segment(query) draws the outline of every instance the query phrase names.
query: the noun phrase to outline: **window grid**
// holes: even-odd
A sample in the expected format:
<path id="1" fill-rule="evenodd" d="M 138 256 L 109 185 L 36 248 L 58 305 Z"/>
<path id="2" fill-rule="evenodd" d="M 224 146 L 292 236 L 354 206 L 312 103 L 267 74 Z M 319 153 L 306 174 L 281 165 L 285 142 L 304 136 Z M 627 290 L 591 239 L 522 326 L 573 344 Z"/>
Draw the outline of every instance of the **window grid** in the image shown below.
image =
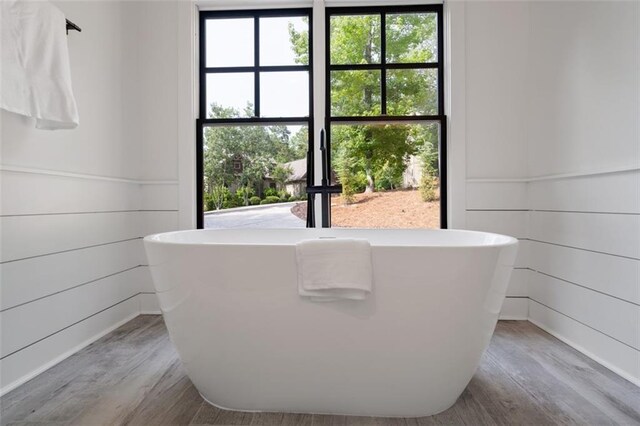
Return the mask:
<path id="1" fill-rule="evenodd" d="M 313 57 L 312 10 L 308 8 L 290 9 L 221 11 L 206 11 L 200 12 L 199 19 L 199 118 L 196 123 L 196 178 L 197 228 L 204 228 L 203 190 L 204 186 L 203 178 L 204 158 L 204 139 L 203 135 L 205 127 L 231 125 L 274 125 L 279 124 L 302 125 L 308 126 L 310 138 L 309 143 L 309 151 L 313 150 L 313 81 Z M 291 65 L 265 66 L 260 66 L 260 18 L 267 17 L 307 17 L 309 24 L 309 42 L 308 64 Z M 206 67 L 206 22 L 210 19 L 254 18 L 254 66 L 232 66 Z M 307 71 L 309 76 L 309 99 L 308 116 L 288 117 L 262 117 L 260 109 L 260 73 L 280 71 Z M 210 74 L 237 73 L 239 72 L 252 72 L 254 76 L 254 113 L 252 117 L 223 118 L 207 118 L 207 92 L 206 77 Z M 307 179 L 311 179 L 313 175 L 313 164 L 309 164 L 308 168 Z"/>
<path id="2" fill-rule="evenodd" d="M 444 105 L 444 60 L 443 9 L 442 5 L 421 5 L 417 6 L 348 7 L 326 8 L 325 29 L 325 44 L 326 48 L 325 61 L 327 71 L 325 76 L 326 86 L 326 108 L 325 128 L 330 130 L 332 123 L 341 124 L 350 123 L 354 124 L 381 123 L 424 122 L 437 122 L 440 126 L 440 134 L 438 151 L 439 155 L 440 199 L 440 216 L 441 228 L 447 228 L 447 122 Z M 403 63 L 388 63 L 386 56 L 386 18 L 388 14 L 399 14 L 402 13 L 432 13 L 436 14 L 437 36 L 437 62 Z M 352 15 L 379 15 L 381 19 L 380 30 L 380 63 L 364 64 L 331 64 L 331 16 L 348 16 Z M 387 70 L 395 69 L 437 69 L 437 98 L 438 114 L 432 115 L 387 115 L 387 85 L 386 78 Z M 331 71 L 353 71 L 356 70 L 380 70 L 380 80 L 381 114 L 374 116 L 333 116 L 331 98 Z M 331 164 L 331 132 L 327 131 L 326 137 L 328 164 Z M 330 214 L 324 207 L 325 216 L 329 218 L 323 222 L 323 226 L 330 226 Z"/>
<path id="3" fill-rule="evenodd" d="M 200 12 L 200 117 L 205 124 L 229 124 L 229 119 L 207 118 L 206 88 L 206 74 L 234 73 L 249 72 L 254 73 L 254 117 L 244 118 L 240 122 L 244 122 L 258 118 L 262 118 L 260 112 L 260 74 L 266 72 L 308 71 L 310 88 L 312 87 L 312 57 L 311 53 L 312 45 L 311 21 L 312 17 L 310 9 L 280 9 L 276 10 L 218 11 Z M 307 17 L 309 21 L 309 64 L 265 66 L 260 66 L 260 19 L 266 17 Z M 218 19 L 232 19 L 235 18 L 254 18 L 254 66 L 206 67 L 206 21 Z M 307 123 L 312 115 L 312 97 L 310 96 L 309 116 L 297 117 L 284 117 L 270 118 L 265 122 L 289 123 L 296 124 L 302 122 Z"/>

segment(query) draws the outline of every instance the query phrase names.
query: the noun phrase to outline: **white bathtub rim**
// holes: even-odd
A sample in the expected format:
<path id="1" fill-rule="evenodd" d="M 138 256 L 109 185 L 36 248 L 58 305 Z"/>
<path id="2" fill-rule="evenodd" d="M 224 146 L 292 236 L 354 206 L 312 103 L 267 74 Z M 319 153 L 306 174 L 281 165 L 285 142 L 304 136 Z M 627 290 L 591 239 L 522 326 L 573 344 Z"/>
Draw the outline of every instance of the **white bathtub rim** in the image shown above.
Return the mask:
<path id="1" fill-rule="evenodd" d="M 365 231 L 377 232 L 375 231 L 427 231 L 441 233 L 447 233 L 466 234 L 476 236 L 492 237 L 499 242 L 481 243 L 467 243 L 444 245 L 435 243 L 433 244 L 413 245 L 392 243 L 379 244 L 374 242 L 370 243 L 372 247 L 387 248 L 429 248 L 448 249 L 485 248 L 499 248 L 516 245 L 518 244 L 518 239 L 514 237 L 507 235 L 488 232 L 459 229 L 429 229 L 421 228 L 389 229 L 367 228 L 338 228 L 342 230 Z M 307 229 L 333 229 L 331 228 L 302 228 L 298 229 L 288 228 L 259 229 L 244 228 L 240 229 L 196 229 L 175 231 L 152 234 L 144 237 L 144 243 L 184 246 L 208 246 L 217 247 L 230 246 L 234 247 L 243 246 L 259 247 L 288 246 L 294 247 L 296 243 L 258 242 L 196 242 L 178 241 L 170 239 L 174 235 L 206 232 L 214 234 L 217 231 L 237 231 L 242 232 L 263 231 L 278 232 L 301 231 Z"/>

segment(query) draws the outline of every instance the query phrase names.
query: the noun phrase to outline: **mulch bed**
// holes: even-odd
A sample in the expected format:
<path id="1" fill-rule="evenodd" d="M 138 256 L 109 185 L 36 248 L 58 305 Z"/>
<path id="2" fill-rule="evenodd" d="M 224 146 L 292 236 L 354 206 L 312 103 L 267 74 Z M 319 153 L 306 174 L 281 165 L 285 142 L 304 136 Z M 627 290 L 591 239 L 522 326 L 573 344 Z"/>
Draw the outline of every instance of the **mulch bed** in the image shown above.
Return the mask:
<path id="1" fill-rule="evenodd" d="M 398 190 L 393 191 L 376 192 L 369 194 L 357 194 L 355 203 L 346 205 L 341 196 L 333 196 L 332 201 L 332 227 L 363 228 L 431 228 L 436 229 L 440 227 L 440 201 L 430 202 L 423 202 L 418 190 Z M 293 214 L 306 221 L 306 202 L 302 202 L 295 205 L 291 210 Z"/>

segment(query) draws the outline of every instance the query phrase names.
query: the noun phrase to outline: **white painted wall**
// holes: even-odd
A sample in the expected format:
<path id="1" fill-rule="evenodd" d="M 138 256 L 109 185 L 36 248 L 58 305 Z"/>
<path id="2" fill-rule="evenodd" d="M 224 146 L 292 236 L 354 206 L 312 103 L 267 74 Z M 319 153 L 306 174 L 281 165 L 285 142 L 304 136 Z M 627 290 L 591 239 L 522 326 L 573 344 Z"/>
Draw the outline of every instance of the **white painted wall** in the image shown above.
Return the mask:
<path id="1" fill-rule="evenodd" d="M 522 297 L 507 299 L 501 316 L 525 317 L 632 381 L 640 383 L 640 103 L 640 4 L 636 2 L 559 2 L 509 2 L 477 1 L 465 3 L 466 91 L 466 228 L 507 233 L 521 238 L 521 251 L 508 295 Z"/>
<path id="2" fill-rule="evenodd" d="M 127 19 L 131 22 L 130 29 L 131 44 L 128 50 L 132 66 L 131 83 L 127 90 L 135 107 L 134 123 L 130 126 L 141 154 L 138 158 L 138 178 L 142 180 L 140 188 L 140 203 L 145 215 L 143 220 L 149 223 L 151 230 L 141 232 L 142 237 L 154 232 L 178 230 L 179 216 L 178 208 L 179 198 L 178 169 L 180 143 L 195 146 L 194 135 L 188 132 L 196 127 L 194 121 L 188 117 L 189 124 L 186 135 L 179 133 L 181 117 L 188 116 L 190 111 L 181 101 L 180 92 L 187 97 L 193 89 L 188 86 L 184 88 L 179 77 L 179 70 L 183 68 L 182 61 L 190 61 L 182 58 L 178 42 L 190 34 L 188 28 L 180 39 L 180 8 L 190 8 L 189 2 L 164 1 L 136 1 L 126 3 L 128 11 Z M 144 279 L 140 289 L 141 311 L 146 312 L 159 312 L 145 257 L 142 252 L 141 269 Z"/>
<path id="3" fill-rule="evenodd" d="M 80 127 L 71 131 L 44 131 L 35 129 L 31 119 L 1 111 L 0 214 L 1 238 L 0 269 L 1 284 L 0 321 L 1 330 L 0 363 L 0 386 L 4 392 L 73 352 L 110 329 L 146 310 L 155 310 L 148 273 L 144 265 L 141 236 L 176 225 L 176 203 L 167 202 L 172 193 L 177 197 L 175 164 L 166 166 L 171 170 L 167 175 L 152 173 L 146 166 L 151 140 L 158 144 L 158 153 L 165 152 L 157 133 L 171 131 L 164 126 L 151 133 L 149 123 L 156 118 L 161 125 L 177 108 L 175 99 L 159 96 L 155 97 L 156 109 L 146 114 L 140 112 L 142 95 L 148 87 L 139 84 L 140 40 L 135 18 L 141 8 L 136 3 L 107 1 L 54 3 L 72 20 L 82 27 L 82 33 L 71 32 L 68 37 L 73 85 L 80 113 Z M 158 197 L 160 186 L 169 188 Z"/>
<path id="4" fill-rule="evenodd" d="M 528 137 L 528 166 L 532 179 L 529 184 L 530 234 L 530 320 L 585 352 L 640 385 L 640 68 L 640 2 L 604 2 L 532 2 L 530 8 L 529 68 Z"/>
<path id="5" fill-rule="evenodd" d="M 527 49 L 529 6 L 526 2 L 475 1 L 463 3 L 464 10 L 450 17 L 454 33 L 465 33 L 465 44 L 457 49 L 465 49 L 464 74 L 452 80 L 452 91 L 464 83 L 465 120 L 461 123 L 453 113 L 451 119 L 453 127 L 465 125 L 465 139 L 452 137 L 451 145 L 465 145 L 465 180 L 457 183 L 465 186 L 464 223 L 454 222 L 452 226 L 507 234 L 520 239 L 520 252 L 501 314 L 502 319 L 526 319 L 528 314 L 527 282 L 528 276 L 526 253 L 528 212 L 527 207 L 527 187 L 526 113 Z M 464 14 L 464 21 L 457 17 Z"/>

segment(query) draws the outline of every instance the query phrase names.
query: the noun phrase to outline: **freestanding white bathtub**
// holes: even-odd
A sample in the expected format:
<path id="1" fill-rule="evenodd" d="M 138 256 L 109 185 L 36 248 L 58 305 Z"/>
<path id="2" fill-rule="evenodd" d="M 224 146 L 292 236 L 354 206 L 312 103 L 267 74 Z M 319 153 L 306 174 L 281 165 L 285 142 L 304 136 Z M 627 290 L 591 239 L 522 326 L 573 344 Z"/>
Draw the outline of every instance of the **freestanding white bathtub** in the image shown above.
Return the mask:
<path id="1" fill-rule="evenodd" d="M 517 251 L 517 240 L 507 236 L 467 231 L 415 230 L 359 230 L 337 229 L 245 230 L 182 231 L 147 236 L 144 242 L 158 298 L 171 337 L 193 383 L 205 399 L 218 407 L 237 410 L 415 417 L 435 414 L 450 407 L 468 384 L 493 333 Z M 312 302 L 298 297 L 295 252 L 295 242 L 322 237 L 363 238 L 371 241 L 374 284 L 373 294 L 365 301 Z"/>

